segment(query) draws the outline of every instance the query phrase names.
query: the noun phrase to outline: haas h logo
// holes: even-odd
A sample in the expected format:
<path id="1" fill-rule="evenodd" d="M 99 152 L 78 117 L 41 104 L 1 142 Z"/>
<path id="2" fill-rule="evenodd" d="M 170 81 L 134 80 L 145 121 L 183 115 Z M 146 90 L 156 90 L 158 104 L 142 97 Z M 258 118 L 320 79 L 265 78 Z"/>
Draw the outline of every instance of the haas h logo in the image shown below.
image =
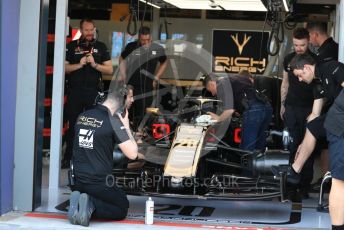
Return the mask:
<path id="1" fill-rule="evenodd" d="M 232 40 L 234 41 L 238 48 L 238 49 L 240 56 L 242 52 L 244 47 L 248 42 L 251 38 L 253 36 L 246 36 L 248 35 L 244 34 L 244 39 L 242 43 L 240 43 L 238 38 L 238 34 L 237 32 L 235 36 L 231 35 Z"/>

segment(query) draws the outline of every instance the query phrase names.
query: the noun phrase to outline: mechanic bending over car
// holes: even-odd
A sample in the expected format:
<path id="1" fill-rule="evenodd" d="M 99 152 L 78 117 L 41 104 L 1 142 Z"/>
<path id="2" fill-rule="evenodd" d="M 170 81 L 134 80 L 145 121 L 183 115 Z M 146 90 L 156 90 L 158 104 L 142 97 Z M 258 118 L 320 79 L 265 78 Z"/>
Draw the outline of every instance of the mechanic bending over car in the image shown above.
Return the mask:
<path id="1" fill-rule="evenodd" d="M 206 76 L 202 83 L 209 92 L 223 102 L 223 111 L 220 115 L 211 112 L 207 112 L 212 118 L 218 122 L 230 122 L 233 113 L 236 112 L 240 113 L 243 117 L 242 124 L 241 143 L 240 148 L 251 151 L 256 149 L 264 152 L 266 145 L 266 130 L 268 129 L 272 116 L 272 107 L 267 97 L 260 93 L 254 88 L 253 79 L 251 75 L 248 71 L 242 71 L 237 75 L 235 75 L 221 78 L 212 73 Z"/>
<path id="2" fill-rule="evenodd" d="M 127 108 L 124 118 L 119 111 L 123 104 L 123 94 L 118 90 L 113 90 L 108 94 L 104 103 L 96 105 L 94 108 L 81 113 L 77 120 L 75 128 L 75 134 L 73 150 L 73 158 L 74 174 L 75 178 L 73 190 L 70 199 L 70 207 L 68 211 L 68 219 L 73 224 L 79 224 L 88 227 L 91 216 L 98 218 L 120 220 L 126 217 L 129 204 L 125 193 L 116 186 L 112 173 L 113 165 L 113 156 L 114 146 L 117 144 L 126 157 L 132 160 L 136 159 L 144 159 L 144 156 L 138 152 L 138 147 L 130 131 Z"/>
<path id="3" fill-rule="evenodd" d="M 287 175 L 287 182 L 295 184 L 299 182 L 300 176 L 299 174 L 305 162 L 311 154 L 318 139 L 326 138 L 326 131 L 329 143 L 330 169 L 332 177 L 332 184 L 329 199 L 329 207 L 332 224 L 336 226 L 332 229 L 344 229 L 344 138 L 344 94 L 343 90 L 344 84 L 344 64 L 336 61 L 329 61 L 324 63 L 316 64 L 315 60 L 308 54 L 301 54 L 295 56 L 291 62 L 291 67 L 299 80 L 308 83 L 315 82 L 315 92 L 316 96 L 313 105 L 313 109 L 311 114 L 308 118 L 307 130 L 304 138 L 298 149 L 292 166 L 288 168 Z M 274 174 L 279 173 L 279 167 L 272 167 Z"/>

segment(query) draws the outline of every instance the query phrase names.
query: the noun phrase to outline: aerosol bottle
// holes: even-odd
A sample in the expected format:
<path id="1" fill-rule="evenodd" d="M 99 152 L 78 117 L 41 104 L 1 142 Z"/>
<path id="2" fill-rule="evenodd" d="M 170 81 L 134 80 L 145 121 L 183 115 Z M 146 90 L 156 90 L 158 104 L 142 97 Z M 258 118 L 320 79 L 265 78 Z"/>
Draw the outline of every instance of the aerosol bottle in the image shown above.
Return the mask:
<path id="1" fill-rule="evenodd" d="M 146 202 L 145 213 L 145 224 L 153 224 L 154 212 L 154 202 L 151 198 L 150 196 Z"/>

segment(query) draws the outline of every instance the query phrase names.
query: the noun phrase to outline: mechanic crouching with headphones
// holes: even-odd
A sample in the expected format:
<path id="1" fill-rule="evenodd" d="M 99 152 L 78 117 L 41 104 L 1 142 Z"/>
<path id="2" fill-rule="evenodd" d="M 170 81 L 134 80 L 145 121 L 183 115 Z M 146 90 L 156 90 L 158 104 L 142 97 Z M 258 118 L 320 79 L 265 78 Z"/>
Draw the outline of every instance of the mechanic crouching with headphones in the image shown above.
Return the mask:
<path id="1" fill-rule="evenodd" d="M 108 95 L 105 101 L 101 104 L 96 105 L 95 107 L 80 114 L 76 122 L 75 129 L 75 134 L 73 150 L 73 158 L 74 182 L 73 191 L 70 197 L 70 206 L 68 212 L 68 218 L 71 224 L 79 224 L 83 226 L 88 226 L 91 216 L 98 218 L 105 219 L 120 220 L 126 218 L 129 203 L 125 193 L 116 186 L 115 180 L 112 175 L 113 163 L 113 153 L 116 143 L 125 156 L 132 160 L 144 159 L 144 156 L 138 152 L 138 147 L 130 131 L 129 127 L 128 112 L 122 118 L 121 110 L 123 103 L 123 96 L 119 90 L 112 90 Z"/>
<path id="2" fill-rule="evenodd" d="M 241 143 L 240 148 L 246 150 L 257 150 L 264 151 L 266 146 L 266 130 L 268 129 L 272 116 L 272 108 L 270 102 L 265 96 L 254 89 L 253 80 L 251 74 L 247 71 L 242 71 L 237 75 L 235 75 L 221 78 L 212 73 L 206 76 L 202 83 L 212 95 L 217 97 L 217 99 L 221 100 L 223 104 L 223 111 L 220 115 L 210 112 L 208 112 L 212 119 L 223 123 L 230 122 L 232 116 L 235 111 L 242 114 L 242 124 Z"/>

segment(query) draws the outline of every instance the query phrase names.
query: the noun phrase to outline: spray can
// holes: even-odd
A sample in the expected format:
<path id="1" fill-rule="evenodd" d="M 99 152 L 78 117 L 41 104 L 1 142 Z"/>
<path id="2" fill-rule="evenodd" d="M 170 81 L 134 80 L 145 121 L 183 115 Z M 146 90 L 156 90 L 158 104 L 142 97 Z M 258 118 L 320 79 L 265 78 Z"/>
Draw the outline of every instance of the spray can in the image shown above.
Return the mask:
<path id="1" fill-rule="evenodd" d="M 153 224 L 154 214 L 154 202 L 151 198 L 150 196 L 146 202 L 145 213 L 145 224 Z"/>

